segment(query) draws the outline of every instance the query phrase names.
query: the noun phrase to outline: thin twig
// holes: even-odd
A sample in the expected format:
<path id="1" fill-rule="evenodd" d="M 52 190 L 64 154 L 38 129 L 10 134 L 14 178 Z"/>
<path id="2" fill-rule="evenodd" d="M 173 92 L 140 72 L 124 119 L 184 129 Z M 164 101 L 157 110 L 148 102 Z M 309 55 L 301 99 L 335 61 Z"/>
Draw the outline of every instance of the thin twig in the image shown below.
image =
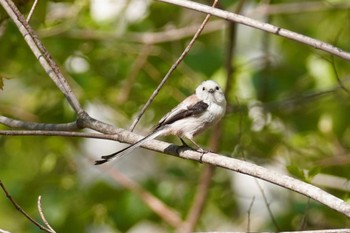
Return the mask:
<path id="1" fill-rule="evenodd" d="M 183 232 L 192 232 L 195 228 L 204 208 L 209 191 L 211 183 L 212 177 L 215 171 L 215 167 L 211 165 L 206 165 L 202 170 L 201 176 L 194 200 L 186 220 L 182 229 Z M 230 22 L 229 28 L 228 41 L 228 46 L 226 58 L 226 64 L 225 66 L 227 75 L 226 76 L 226 84 L 224 90 L 225 96 L 227 97 L 230 95 L 233 72 L 232 62 L 234 55 L 234 50 L 236 43 L 236 24 Z M 222 134 L 222 124 L 221 122 L 214 127 L 213 132 L 210 139 L 210 150 L 214 152 L 218 151 L 220 139 Z M 241 11 L 244 5 L 245 0 L 241 0 L 235 10 L 237 13 Z"/>
<path id="2" fill-rule="evenodd" d="M 136 78 L 143 66 L 147 63 L 147 59 L 152 51 L 153 47 L 152 45 L 147 44 L 142 47 L 142 48 L 140 52 L 133 65 L 129 74 L 126 78 L 123 85 L 121 87 L 117 97 L 117 101 L 120 103 L 124 103 L 129 97 L 131 90 Z"/>
<path id="3" fill-rule="evenodd" d="M 276 228 L 276 231 L 279 232 L 280 232 L 280 227 L 279 227 L 277 222 L 274 216 L 270 207 L 270 205 L 269 201 L 268 201 L 264 190 L 260 184 L 260 182 L 256 179 L 254 179 L 259 189 L 261 194 L 262 194 L 263 199 L 267 209 L 270 217 L 273 223 Z"/>
<path id="4" fill-rule="evenodd" d="M 299 229 L 302 230 L 306 228 L 307 220 L 308 215 L 310 207 L 310 199 L 308 199 L 304 212 L 303 216 L 301 220 Z"/>
<path id="5" fill-rule="evenodd" d="M 344 84 L 340 78 L 339 76 L 335 62 L 334 56 L 331 56 L 331 60 L 330 62 L 332 66 L 334 74 L 335 74 L 335 76 L 340 88 L 346 93 L 349 95 L 350 95 L 350 91 L 349 90 Z"/>
<path id="6" fill-rule="evenodd" d="M 42 37 L 50 37 L 63 35 L 69 38 L 84 40 L 106 40 L 107 37 L 109 40 L 114 39 L 119 41 L 123 41 L 134 42 L 151 45 L 159 44 L 174 41 L 176 41 L 187 38 L 192 37 L 194 33 L 198 30 L 199 24 L 194 24 L 178 28 L 168 28 L 163 31 L 153 32 L 127 32 L 121 35 L 114 32 L 91 29 L 62 28 L 62 25 L 57 26 L 53 26 L 48 29 L 41 29 L 36 32 Z M 201 34 L 207 34 L 220 30 L 225 27 L 222 23 L 222 20 L 215 20 L 208 23 L 205 28 Z"/>
<path id="7" fill-rule="evenodd" d="M 49 229 L 50 229 L 52 233 L 56 233 L 54 229 L 52 228 L 46 219 L 43 213 L 42 207 L 41 204 L 41 195 L 40 197 L 39 195 L 37 204 L 38 208 L 39 214 L 42 220 L 47 227 Z"/>
<path id="8" fill-rule="evenodd" d="M 203 30 L 208 21 L 210 17 L 210 14 L 208 14 L 202 23 L 189 43 L 186 47 L 183 52 L 176 61 L 171 67 L 156 89 L 154 91 L 151 96 L 143 107 L 137 115 L 135 119 L 130 127 L 130 130 L 133 131 L 139 121 L 145 112 L 148 107 L 153 101 L 155 97 L 156 97 L 160 90 L 164 85 L 169 78 L 172 73 L 182 61 L 188 53 L 199 36 Z M 215 6 L 218 0 L 214 0 L 213 7 Z"/>
<path id="9" fill-rule="evenodd" d="M 247 222 L 247 232 L 250 232 L 250 227 L 251 215 L 251 211 L 255 201 L 255 196 L 253 196 L 250 204 L 247 211 L 247 216 L 248 214 L 247 219 L 248 217 Z"/>
<path id="10" fill-rule="evenodd" d="M 26 20 L 29 24 L 29 20 L 30 21 L 35 9 L 37 5 L 39 0 L 35 0 L 29 13 Z"/>
<path id="11" fill-rule="evenodd" d="M 346 60 L 350 60 L 350 53 L 346 52 L 339 48 L 327 43 L 304 35 L 285 29 L 266 23 L 261 22 L 247 17 L 230 12 L 222 10 L 205 5 L 191 1 L 177 0 L 157 0 L 163 2 L 164 2 L 183 7 L 204 13 L 213 15 L 227 20 L 245 25 L 254 28 L 271 33 L 290 39 L 323 51 L 337 56 Z"/>
<path id="12" fill-rule="evenodd" d="M 35 220 L 26 213 L 14 200 L 8 192 L 1 180 L 0 181 L 0 186 L 4 192 L 6 196 L 10 201 L 15 208 L 21 213 L 31 222 L 34 224 L 40 229 L 46 232 L 51 233 L 52 233 L 51 230 L 42 225 Z"/>

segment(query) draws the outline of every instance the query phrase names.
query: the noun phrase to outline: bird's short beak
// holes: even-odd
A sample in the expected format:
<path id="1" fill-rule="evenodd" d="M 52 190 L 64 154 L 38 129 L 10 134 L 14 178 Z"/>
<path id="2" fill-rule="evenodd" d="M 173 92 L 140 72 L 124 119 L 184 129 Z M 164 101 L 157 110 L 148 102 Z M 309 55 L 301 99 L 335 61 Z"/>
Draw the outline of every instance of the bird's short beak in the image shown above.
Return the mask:
<path id="1" fill-rule="evenodd" d="M 209 89 L 209 93 L 214 93 L 216 91 L 213 89 Z"/>

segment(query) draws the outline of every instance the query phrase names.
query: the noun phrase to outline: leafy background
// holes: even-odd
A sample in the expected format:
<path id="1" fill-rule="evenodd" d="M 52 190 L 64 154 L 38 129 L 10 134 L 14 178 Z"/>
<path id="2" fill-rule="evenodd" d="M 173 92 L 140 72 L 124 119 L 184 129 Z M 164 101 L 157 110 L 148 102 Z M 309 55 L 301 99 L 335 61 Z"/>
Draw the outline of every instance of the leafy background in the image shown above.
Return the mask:
<path id="1" fill-rule="evenodd" d="M 298 43 L 240 25 L 236 29 L 231 91 L 227 97 L 229 101 L 228 112 L 222 122 L 223 128 L 219 148 L 219 153 L 252 162 L 312 183 L 345 200 L 349 197 L 349 147 L 350 143 L 348 74 L 350 67 L 346 61 Z M 63 1 L 43 1 L 39 2 L 31 22 L 39 37 L 61 67 L 82 104 L 92 116 L 123 128 L 128 128 L 136 114 L 188 43 L 194 31 L 185 36 L 165 38 L 165 32 L 198 26 L 204 18 L 203 14 L 159 2 L 138 0 L 124 1 L 71 0 Z M 153 212 L 139 197 L 136 192 L 126 188 L 108 175 L 108 171 L 94 167 L 92 161 L 100 155 L 122 148 L 121 144 L 99 140 L 56 137 L 22 137 L 0 136 L 0 178 L 16 201 L 32 216 L 37 216 L 37 197 L 42 194 L 43 210 L 56 232 L 171 232 L 175 229 Z M 307 198 L 264 182 L 220 169 L 216 169 L 202 216 L 196 227 L 196 231 L 267 231 L 341 228 L 350 226 L 347 218 Z M 63 96 L 47 76 L 15 27 L 1 10 L 0 59 L 0 109 L 1 115 L 26 121 L 50 123 L 61 123 L 73 121 L 75 116 Z M 347 0 L 327 1 L 247 1 L 219 1 L 220 8 L 233 11 L 243 2 L 242 14 L 319 39 L 350 52 L 349 5 Z M 213 79 L 225 87 L 227 68 L 225 64 L 228 51 L 229 23 L 213 17 L 210 22 L 211 27 L 196 42 L 189 54 L 177 69 L 136 128 L 139 133 L 146 134 L 161 116 L 193 91 L 202 80 Z M 205 165 L 170 157 L 140 149 L 112 166 L 176 211 L 184 220 L 193 201 L 200 175 Z M 0 195 L 0 228 L 13 232 L 37 232 L 40 231 L 16 211 L 4 195 Z M 22 12 L 28 14 L 32 1 L 18 1 Z M 201 145 L 208 145 L 210 131 L 197 138 Z M 163 140 L 179 143 L 173 136 Z M 268 3 L 265 14 L 261 7 Z M 344 88 L 340 87 L 340 79 Z"/>

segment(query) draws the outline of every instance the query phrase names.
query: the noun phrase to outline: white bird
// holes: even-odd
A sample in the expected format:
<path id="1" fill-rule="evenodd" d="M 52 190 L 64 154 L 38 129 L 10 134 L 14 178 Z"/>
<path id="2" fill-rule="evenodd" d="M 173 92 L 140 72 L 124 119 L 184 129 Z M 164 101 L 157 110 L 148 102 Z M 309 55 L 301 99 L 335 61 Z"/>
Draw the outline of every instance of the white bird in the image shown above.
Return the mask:
<path id="1" fill-rule="evenodd" d="M 185 146 L 186 144 L 182 138 L 190 140 L 193 144 L 197 146 L 200 152 L 205 152 L 193 139 L 193 137 L 202 132 L 209 127 L 215 124 L 224 116 L 226 108 L 226 100 L 223 92 L 219 85 L 214 80 L 208 80 L 201 83 L 196 89 L 195 93 L 185 99 L 162 118 L 151 133 L 135 143 L 119 151 L 109 155 L 102 156 L 100 160 L 95 161 L 95 165 L 102 164 L 116 158 L 122 157 L 141 145 L 160 136 L 171 135 L 177 135 Z"/>

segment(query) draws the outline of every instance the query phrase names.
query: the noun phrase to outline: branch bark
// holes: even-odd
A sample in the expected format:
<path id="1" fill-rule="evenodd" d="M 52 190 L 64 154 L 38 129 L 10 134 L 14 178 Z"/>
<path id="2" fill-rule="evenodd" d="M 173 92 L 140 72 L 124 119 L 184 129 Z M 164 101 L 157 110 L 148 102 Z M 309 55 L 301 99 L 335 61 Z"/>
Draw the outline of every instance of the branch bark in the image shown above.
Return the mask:
<path id="1" fill-rule="evenodd" d="M 83 110 L 77 98 L 72 91 L 67 81 L 64 77 L 58 66 L 51 56 L 47 50 L 43 45 L 34 31 L 27 22 L 23 15 L 21 13 L 16 6 L 11 0 L 0 0 L 0 3 L 17 27 L 30 48 L 48 75 L 65 96 L 67 100 L 77 114 L 79 115 Z"/>
<path id="2" fill-rule="evenodd" d="M 56 130 L 65 131 L 70 131 L 77 130 L 78 128 L 76 122 L 67 123 L 59 124 L 50 124 L 33 122 L 29 122 L 12 119 L 4 116 L 0 116 L 0 123 L 9 127 L 14 128 L 18 128 L 32 130 L 47 130 L 58 131 Z"/>
<path id="3" fill-rule="evenodd" d="M 341 213 L 350 218 L 350 204 L 332 195 L 317 187 L 291 177 L 257 165 L 252 163 L 232 158 L 222 155 L 214 153 L 207 153 L 203 154 L 183 147 L 156 140 L 153 140 L 144 144 L 143 148 L 149 149 L 155 151 L 182 158 L 192 160 L 209 164 L 229 170 L 255 177 L 288 189 L 310 198 L 340 213 Z M 109 138 L 109 139 L 131 144 L 143 138 L 143 136 L 134 133 L 126 130 L 116 128 L 117 134 L 113 135 L 101 135 L 101 137 L 96 133 L 96 138 Z M 95 136 L 90 135 L 92 139 Z M 87 135 L 81 135 L 85 137 Z"/>
<path id="4" fill-rule="evenodd" d="M 157 0 L 159 1 L 183 7 L 204 13 L 213 15 L 223 19 L 227 20 L 241 24 L 264 31 L 278 35 L 301 43 L 331 54 L 337 56 L 346 60 L 350 60 L 350 53 L 346 52 L 339 48 L 327 43 L 304 35 L 285 29 L 266 23 L 261 22 L 244 16 L 215 8 L 195 2 L 182 0 Z"/>
<path id="5" fill-rule="evenodd" d="M 92 118 L 82 109 L 77 99 L 66 80 L 63 76 L 58 67 L 26 21 L 11 0 L 0 0 L 0 3 L 10 16 L 17 26 L 38 60 L 44 68 L 47 73 L 63 93 L 67 100 L 78 115 L 78 119 L 75 123 L 58 124 L 59 127 L 51 127 L 53 124 L 48 124 L 25 122 L 14 120 L 4 117 L 0 118 L 3 124 L 13 127 L 17 127 L 31 129 L 45 129 L 40 131 L 0 131 L 0 134 L 7 135 L 42 135 L 78 136 L 98 138 L 104 138 L 129 143 L 133 143 L 144 137 L 122 129 L 116 128 Z M 350 205 L 342 200 L 312 185 L 254 164 L 236 159 L 213 153 L 208 153 L 204 154 L 164 142 L 154 140 L 143 145 L 145 148 L 190 160 L 201 161 L 205 163 L 258 178 L 291 190 L 299 193 L 323 204 L 349 217 L 350 217 Z M 207 6 L 189 1 L 173 0 L 158 0 L 196 10 L 238 23 L 242 24 L 279 35 L 314 47 L 347 60 L 350 60 L 350 54 L 338 48 L 318 40 L 308 37 L 268 24 L 264 23 L 239 15 Z M 83 128 L 90 128 L 100 132 L 114 135 L 87 134 L 76 132 L 68 132 L 63 130 L 68 129 L 81 129 Z M 50 126 L 48 131 L 46 126 Z"/>
<path id="6" fill-rule="evenodd" d="M 20 205 L 15 202 L 15 201 L 9 193 L 5 187 L 1 180 L 0 181 L 0 186 L 3 191 L 4 192 L 6 196 L 15 208 L 22 214 L 31 222 L 37 226 L 40 230 L 50 233 L 55 233 L 55 232 L 39 223 L 25 212 L 21 207 Z"/>

